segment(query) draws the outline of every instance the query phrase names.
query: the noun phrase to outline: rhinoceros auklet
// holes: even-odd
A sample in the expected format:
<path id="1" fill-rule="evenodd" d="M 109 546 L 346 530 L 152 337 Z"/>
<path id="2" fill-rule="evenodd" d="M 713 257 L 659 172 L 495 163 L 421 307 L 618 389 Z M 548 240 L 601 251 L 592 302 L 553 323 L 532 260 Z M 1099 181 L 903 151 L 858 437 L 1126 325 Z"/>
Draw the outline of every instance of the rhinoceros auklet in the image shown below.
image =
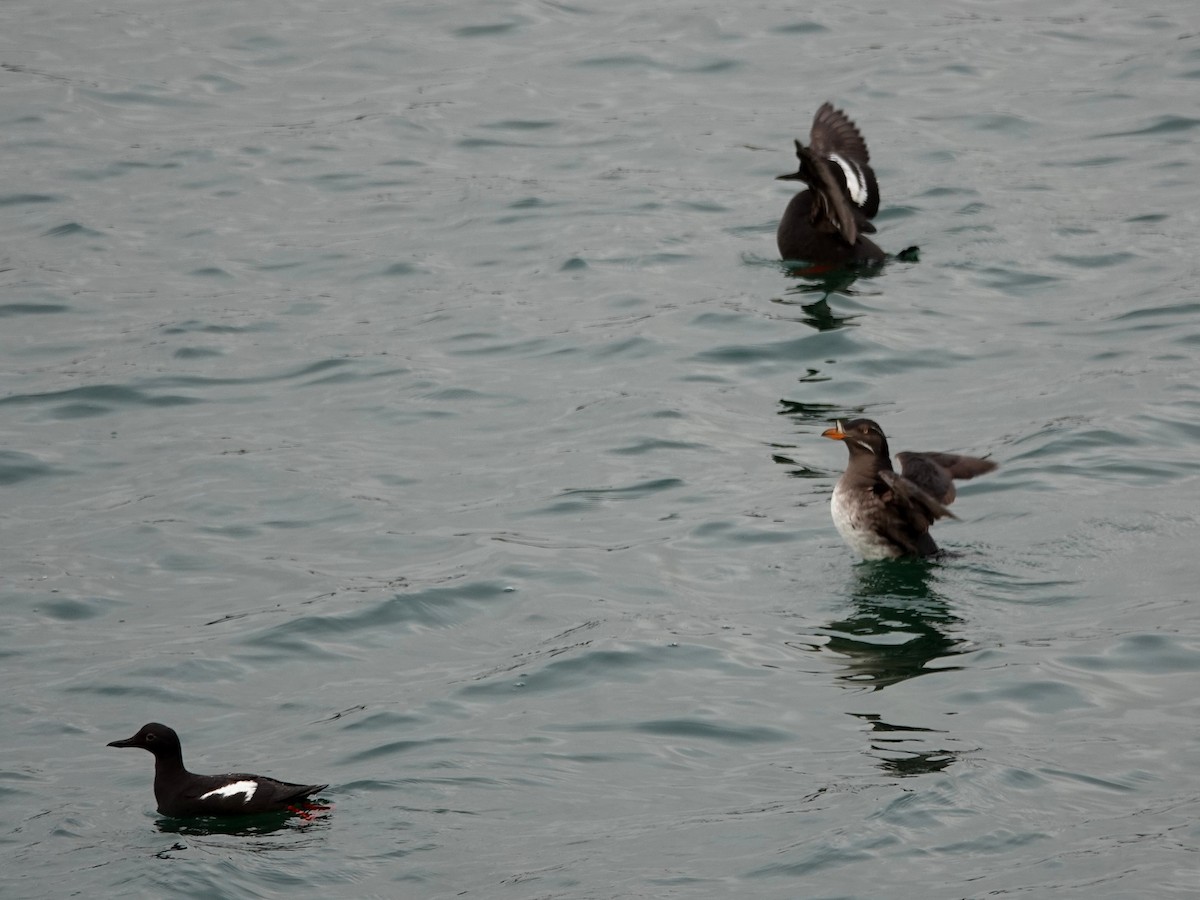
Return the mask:
<path id="1" fill-rule="evenodd" d="M 947 507 L 956 497 L 953 479 L 969 479 L 993 470 L 998 466 L 992 460 L 938 452 L 903 452 L 896 454 L 901 468 L 899 475 L 893 470 L 886 437 L 878 424 L 870 419 L 860 418 L 847 421 L 840 420 L 822 433 L 824 437 L 845 442 L 849 452 L 849 464 L 836 484 L 831 501 L 831 514 L 836 527 L 849 546 L 867 560 L 912 556 L 926 557 L 938 553 L 938 548 L 928 531 L 937 519 L 955 516 Z"/>

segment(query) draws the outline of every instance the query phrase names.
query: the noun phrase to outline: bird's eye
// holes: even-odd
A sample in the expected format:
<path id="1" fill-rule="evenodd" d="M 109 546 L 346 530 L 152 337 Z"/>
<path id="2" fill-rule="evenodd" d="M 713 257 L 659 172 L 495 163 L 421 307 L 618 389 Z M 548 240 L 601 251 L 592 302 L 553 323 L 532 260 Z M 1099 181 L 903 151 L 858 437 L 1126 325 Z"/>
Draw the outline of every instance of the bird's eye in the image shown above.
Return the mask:
<path id="1" fill-rule="evenodd" d="M 157 740 L 156 736 L 153 734 L 147 734 L 145 739 L 148 743 L 153 742 Z"/>

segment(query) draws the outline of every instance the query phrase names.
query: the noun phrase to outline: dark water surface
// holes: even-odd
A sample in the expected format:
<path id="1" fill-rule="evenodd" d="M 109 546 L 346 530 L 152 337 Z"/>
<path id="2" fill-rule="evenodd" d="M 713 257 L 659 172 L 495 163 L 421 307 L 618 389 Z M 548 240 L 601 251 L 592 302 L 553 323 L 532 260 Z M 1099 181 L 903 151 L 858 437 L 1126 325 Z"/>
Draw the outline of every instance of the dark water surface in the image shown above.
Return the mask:
<path id="1" fill-rule="evenodd" d="M 1194 1 L 844 5 L 514 2 L 423 4 L 17 3 L 0 7 L 0 478 L 4 896 L 551 898 L 767 897 L 772 898 L 1194 897 L 1200 886 L 1200 608 L 1195 599 L 1200 541 L 1200 263 L 1200 16 Z M 826 506 L 846 451 L 818 436 L 832 417 L 863 412 L 879 420 L 899 448 L 993 453 L 1000 471 L 967 485 L 937 540 L 957 555 L 937 563 L 860 564 L 838 540 Z M 889 251 L 919 243 L 922 260 L 825 287 L 782 268 L 773 245 L 796 138 L 828 98 L 863 127 L 884 192 L 877 241 Z M 331 816 L 274 830 L 190 828 L 154 815 L 149 755 L 104 747 L 151 719 L 177 727 L 196 771 L 244 768 L 293 780 L 330 781 Z"/>

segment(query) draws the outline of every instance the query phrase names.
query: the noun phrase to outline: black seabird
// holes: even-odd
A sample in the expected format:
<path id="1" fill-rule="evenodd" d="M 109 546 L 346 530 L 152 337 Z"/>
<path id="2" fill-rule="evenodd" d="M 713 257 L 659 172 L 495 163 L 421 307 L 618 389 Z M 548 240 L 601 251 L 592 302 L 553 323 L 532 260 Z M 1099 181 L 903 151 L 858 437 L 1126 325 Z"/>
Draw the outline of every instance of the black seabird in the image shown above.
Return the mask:
<path id="1" fill-rule="evenodd" d="M 249 774 L 202 775 L 188 772 L 183 764 L 180 741 L 175 731 L 160 723 L 147 723 L 131 738 L 108 743 L 109 747 L 139 747 L 150 751 L 155 757 L 154 791 L 158 810 L 163 815 L 176 818 L 207 816 L 225 817 L 280 812 L 303 812 L 314 807 L 306 801 L 309 796 L 329 787 L 325 784 L 305 785 L 288 783 L 265 777 Z"/>
<path id="2" fill-rule="evenodd" d="M 893 469 L 886 438 L 877 422 L 860 418 L 847 421 L 840 420 L 822 433 L 824 437 L 845 442 L 849 452 L 849 464 L 836 484 L 831 501 L 831 514 L 837 529 L 849 546 L 866 559 L 880 559 L 910 556 L 929 557 L 939 551 L 928 530 L 936 520 L 945 517 L 957 518 L 947 507 L 956 497 L 953 479 L 966 480 L 993 470 L 998 466 L 988 459 L 938 452 L 903 452 L 896 455 L 901 467 L 899 475 Z"/>
<path id="3" fill-rule="evenodd" d="M 800 180 L 809 187 L 791 199 L 776 232 L 779 251 L 784 260 L 803 260 L 816 264 L 883 263 L 885 253 L 864 235 L 877 231 L 870 220 L 878 213 L 880 202 L 878 183 L 869 163 L 869 153 L 864 139 L 856 126 L 843 112 L 826 101 L 814 116 L 808 148 L 795 140 L 799 167 L 797 172 L 778 176 L 778 180 Z"/>

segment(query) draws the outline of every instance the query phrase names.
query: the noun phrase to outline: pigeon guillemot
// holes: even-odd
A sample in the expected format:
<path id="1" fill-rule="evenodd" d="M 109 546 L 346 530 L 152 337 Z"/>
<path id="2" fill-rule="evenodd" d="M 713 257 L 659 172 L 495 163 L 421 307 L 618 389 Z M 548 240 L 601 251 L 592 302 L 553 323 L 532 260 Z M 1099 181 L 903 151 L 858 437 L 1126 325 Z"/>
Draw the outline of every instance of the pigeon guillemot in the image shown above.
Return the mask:
<path id="1" fill-rule="evenodd" d="M 199 775 L 188 772 L 183 763 L 179 737 L 173 729 L 158 723 L 147 723 L 131 738 L 108 743 L 109 747 L 139 747 L 150 751 L 155 757 L 154 791 L 159 813 L 174 818 L 209 816 L 221 817 L 293 811 L 311 795 L 327 788 L 327 784 L 311 785 L 292 784 L 250 774 Z"/>
<path id="2" fill-rule="evenodd" d="M 848 421 L 837 420 L 834 427 L 823 431 L 824 437 L 845 442 L 849 452 L 849 464 L 835 486 L 831 502 L 831 514 L 837 529 L 851 548 L 867 559 L 881 559 L 908 556 L 931 556 L 939 551 L 928 530 L 936 520 L 945 517 L 957 518 L 947 507 L 956 497 L 953 479 L 969 479 L 993 470 L 998 466 L 992 460 L 938 452 L 903 452 L 896 455 L 902 469 L 898 475 L 893 469 L 886 437 L 878 424 L 870 419 L 861 418 Z"/>
<path id="3" fill-rule="evenodd" d="M 856 126 L 843 112 L 826 102 L 817 110 L 811 129 L 810 146 L 806 147 L 797 140 L 795 144 L 799 165 L 797 173 L 778 176 L 777 180 L 798 180 L 807 183 L 808 189 L 791 198 L 778 227 L 777 240 L 780 255 L 787 260 L 803 260 L 817 264 L 880 263 L 885 259 L 884 251 L 863 235 L 877 231 L 870 220 L 878 213 L 880 202 L 879 190 L 875 175 L 869 164 L 869 153 L 864 139 Z"/>

